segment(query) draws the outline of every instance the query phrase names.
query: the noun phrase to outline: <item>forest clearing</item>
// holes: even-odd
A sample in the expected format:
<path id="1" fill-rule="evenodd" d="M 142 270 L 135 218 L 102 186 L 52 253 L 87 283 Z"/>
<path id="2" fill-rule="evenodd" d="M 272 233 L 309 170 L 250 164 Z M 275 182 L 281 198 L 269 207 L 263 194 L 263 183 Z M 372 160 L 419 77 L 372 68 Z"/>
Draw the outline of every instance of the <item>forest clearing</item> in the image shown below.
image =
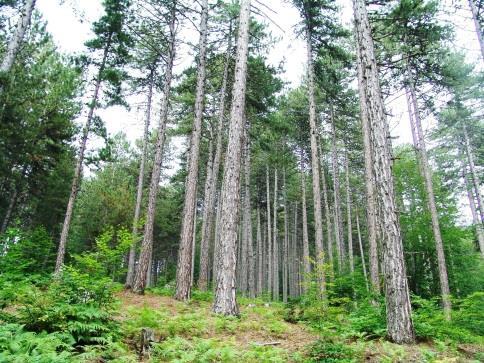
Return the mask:
<path id="1" fill-rule="evenodd" d="M 473 0 L 0 0 L 0 363 L 109 362 L 484 362 L 484 278 L 483 125 L 484 1 Z"/>

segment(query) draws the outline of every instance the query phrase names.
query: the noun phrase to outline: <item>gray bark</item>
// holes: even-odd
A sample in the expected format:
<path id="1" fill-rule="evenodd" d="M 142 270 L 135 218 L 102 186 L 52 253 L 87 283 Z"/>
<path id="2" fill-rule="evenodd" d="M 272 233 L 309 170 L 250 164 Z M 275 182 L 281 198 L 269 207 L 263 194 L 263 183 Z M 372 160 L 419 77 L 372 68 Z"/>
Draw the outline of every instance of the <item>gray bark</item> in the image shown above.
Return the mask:
<path id="1" fill-rule="evenodd" d="M 205 194 L 204 208 L 202 220 L 202 235 L 200 261 L 200 274 L 198 282 L 199 289 L 203 291 L 207 290 L 208 278 L 208 262 L 209 258 L 208 253 L 208 245 L 212 234 L 213 218 L 213 214 L 218 178 L 222 156 L 223 142 L 223 128 L 225 112 L 225 104 L 227 84 L 231 46 L 231 37 L 230 34 L 226 53 L 222 83 L 219 95 L 218 115 L 217 124 L 217 135 L 215 153 L 213 160 L 212 169 L 210 172 L 210 179 L 207 174 Z"/>
<path id="2" fill-rule="evenodd" d="M 367 205 L 367 224 L 369 248 L 369 263 L 372 292 L 376 294 L 380 293 L 379 263 L 378 256 L 377 229 L 377 216 L 376 193 L 374 182 L 372 147 L 370 137 L 370 122 L 366 107 L 367 102 L 366 98 L 366 94 L 362 86 L 364 84 L 363 71 L 361 68 L 361 62 L 357 62 L 359 87 L 360 109 L 360 115 L 362 127 L 364 153 L 365 175 L 365 185 Z M 361 58 L 359 47 L 357 45 L 357 57 Z"/>
<path id="3" fill-rule="evenodd" d="M 333 229 L 331 221 L 331 215 L 329 207 L 327 186 L 324 166 L 323 165 L 323 156 L 321 142 L 319 144 L 319 150 L 321 170 L 322 189 L 323 199 L 324 212 L 325 216 L 327 233 L 327 253 L 329 257 L 330 269 L 330 279 L 332 279 L 334 274 L 333 270 L 334 268 L 334 263 L 333 240 L 333 236 L 332 231 Z"/>
<path id="4" fill-rule="evenodd" d="M 182 223 L 177 265 L 175 299 L 185 301 L 189 299 L 191 291 L 190 276 L 192 256 L 194 252 L 191 247 L 194 232 L 193 227 L 193 222 L 195 214 L 195 201 L 197 192 L 198 176 L 198 168 L 200 152 L 200 143 L 204 102 L 206 70 L 205 64 L 206 60 L 207 27 L 208 13 L 208 0 L 203 0 L 201 3 L 201 12 L 200 35 L 198 59 L 199 63 L 197 69 L 197 80 L 194 119 L 190 143 L 190 153 L 189 158 L 188 173 L 185 186 L 185 199 L 184 208 L 182 216 Z"/>
<path id="5" fill-rule="evenodd" d="M 353 243 L 352 225 L 351 206 L 351 193 L 349 173 L 349 156 L 347 150 L 345 159 L 346 189 L 346 196 L 347 218 L 347 229 L 348 249 L 348 253 L 350 269 L 350 273 L 354 273 Z"/>
<path id="6" fill-rule="evenodd" d="M 282 280 L 283 286 L 282 291 L 283 289 L 283 302 L 286 303 L 288 295 L 288 262 L 289 264 L 288 251 L 289 244 L 288 240 L 289 236 L 288 235 L 289 231 L 288 230 L 288 221 L 287 200 L 286 189 L 287 189 L 285 173 L 285 169 L 283 169 L 283 188 L 284 186 L 283 195 L 284 199 L 283 203 L 284 225 L 284 238 L 282 256 L 282 270 L 283 276 Z"/>
<path id="7" fill-rule="evenodd" d="M 10 72 L 15 60 L 17 54 L 23 41 L 24 36 L 26 31 L 30 24 L 33 10 L 34 9 L 36 0 L 26 0 L 25 4 L 22 10 L 22 13 L 18 21 L 17 26 L 15 33 L 12 37 L 8 44 L 6 52 L 0 66 L 0 73 L 6 73 Z M 0 87 L 0 93 L 3 91 Z"/>
<path id="8" fill-rule="evenodd" d="M 250 186 L 250 143 L 248 130 L 246 130 L 246 150 L 244 167 L 245 167 L 244 175 L 245 179 L 245 208 L 244 206 L 245 214 L 245 234 L 247 253 L 248 266 L 247 267 L 247 289 L 250 297 L 254 299 L 256 290 L 255 281 L 255 259 L 253 246 L 252 223 L 252 214 Z M 248 122 L 246 127 L 249 127 Z"/>
<path id="9" fill-rule="evenodd" d="M 273 250 L 272 248 L 273 256 L 272 264 L 273 268 L 273 281 L 272 285 L 273 289 L 273 299 L 277 301 L 279 298 L 280 291 L 279 290 L 279 257 L 278 234 L 278 225 L 277 227 L 278 216 L 278 173 L 276 168 L 274 171 L 274 184 L 273 217 Z"/>
<path id="10" fill-rule="evenodd" d="M 146 286 L 147 274 L 152 253 L 153 245 L 153 231 L 155 219 L 156 204 L 163 158 L 163 153 L 165 138 L 166 125 L 171 87 L 173 67 L 175 56 L 175 42 L 176 36 L 175 25 L 176 17 L 175 19 L 176 9 L 174 5 L 171 11 L 169 29 L 169 47 L 167 53 L 167 61 L 165 77 L 163 88 L 163 97 L 161 102 L 160 119 L 159 118 L 157 141 L 155 147 L 155 153 L 148 198 L 147 215 L 144 230 L 144 236 L 141 249 L 138 266 L 135 276 L 133 287 L 134 292 L 142 294 Z"/>
<path id="11" fill-rule="evenodd" d="M 359 214 L 357 209 L 355 212 L 357 230 L 358 240 L 360 252 L 362 267 L 364 277 L 367 291 L 370 291 L 369 288 L 367 273 L 365 258 L 364 252 L 360 227 L 359 220 Z"/>
<path id="12" fill-rule="evenodd" d="M 480 48 L 482 60 L 484 61 L 484 43 L 482 34 L 482 30 L 477 16 L 477 10 L 473 1 L 474 0 L 468 0 L 469 7 L 471 11 L 476 33 Z"/>
<path id="13" fill-rule="evenodd" d="M 340 200 L 340 191 L 339 170 L 337 150 L 337 146 L 336 131 L 333 111 L 331 106 L 331 117 L 332 139 L 332 160 L 333 180 L 334 222 L 334 227 L 336 244 L 338 261 L 338 272 L 341 273 L 343 269 L 343 255 L 344 257 L 343 247 L 342 224 Z"/>
<path id="14" fill-rule="evenodd" d="M 269 172 L 269 168 L 267 165 L 266 170 L 266 203 L 267 209 L 266 213 L 267 217 L 267 272 L 267 289 L 270 296 L 272 292 L 272 272 L 273 268 L 272 259 L 272 240 L 271 211 L 270 200 L 271 202 L 270 193 L 270 183 Z"/>
<path id="15" fill-rule="evenodd" d="M 367 115 L 370 125 L 370 139 L 372 147 L 372 152 L 376 190 L 382 210 L 382 216 L 384 225 L 382 246 L 385 282 L 387 332 L 389 339 L 397 343 L 415 343 L 415 335 L 411 315 L 411 307 L 403 250 L 400 227 L 397 214 L 391 164 L 391 152 L 388 140 L 389 132 L 380 87 L 371 29 L 365 4 L 363 0 L 353 0 L 353 5 L 358 52 L 358 58 L 359 86 L 364 93 L 364 97 L 359 99 L 363 114 Z"/>
<path id="16" fill-rule="evenodd" d="M 82 169 L 87 142 L 95 109 L 96 109 L 102 81 L 102 74 L 106 65 L 107 57 L 110 51 L 112 32 L 108 38 L 106 46 L 104 50 L 103 56 L 95 82 L 95 87 L 93 96 L 89 108 L 89 110 L 81 138 L 80 142 L 80 146 L 73 178 L 71 186 L 71 190 L 67 206 L 60 238 L 57 255 L 54 275 L 57 276 L 60 274 L 64 260 L 67 242 L 75 201 L 77 197 L 79 186 L 82 176 Z"/>
<path id="17" fill-rule="evenodd" d="M 9 203 L 0 229 L 0 235 L 4 233 L 7 229 L 14 208 L 17 201 L 18 193 L 18 186 L 15 186 L 10 197 Z"/>
<path id="18" fill-rule="evenodd" d="M 261 296 L 263 289 L 263 251 L 261 231 L 261 225 L 260 210 L 258 205 L 257 208 L 257 229 L 256 233 L 257 253 L 257 288 L 256 295 Z"/>
<path id="19" fill-rule="evenodd" d="M 484 257 L 484 233 L 482 223 L 479 218 L 477 213 L 475 201 L 473 193 L 472 188 L 469 184 L 469 179 L 467 173 L 466 167 L 464 165 L 463 171 L 463 175 L 465 187 L 467 194 L 468 199 L 474 226 L 475 226 L 477 239 L 478 239 L 479 249 L 482 257 Z"/>
<path id="20" fill-rule="evenodd" d="M 441 233 L 432 180 L 432 172 L 429 163 L 419 110 L 413 80 L 411 80 L 410 70 L 407 70 L 407 76 L 409 79 L 409 83 L 407 86 L 413 108 L 413 114 L 408 115 L 415 122 L 414 145 L 419 156 L 419 162 L 422 175 L 424 179 L 426 192 L 427 202 L 430 211 L 432 227 L 436 249 L 440 284 L 444 314 L 448 321 L 451 317 L 451 308 L 450 293 L 445 255 Z"/>
<path id="21" fill-rule="evenodd" d="M 311 155 L 312 178 L 314 207 L 315 233 L 316 261 L 319 268 L 322 268 L 324 264 L 323 241 L 322 215 L 321 208 L 320 178 L 317 141 L 316 112 L 316 107 L 314 91 L 315 90 L 314 79 L 314 69 L 312 55 L 311 33 L 309 28 L 307 25 L 306 30 L 307 56 L 308 93 L 309 103 L 309 117 L 310 133 Z M 321 291 L 325 292 L 325 275 L 323 270 L 319 276 L 321 287 Z"/>
<path id="22" fill-rule="evenodd" d="M 144 181 L 145 167 L 149 133 L 149 128 L 151 116 L 151 110 L 154 81 L 154 69 L 152 69 L 149 78 L 149 86 L 147 100 L 146 116 L 145 120 L 143 138 L 142 151 L 138 178 L 136 202 L 132 230 L 132 236 L 133 240 L 129 251 L 128 266 L 125 288 L 130 289 L 133 283 L 135 271 L 135 266 L 136 252 L 138 241 L 138 227 L 141 210 L 142 198 Z"/>
<path id="23" fill-rule="evenodd" d="M 302 220 L 303 226 L 302 230 L 303 234 L 303 249 L 302 247 L 303 255 L 303 266 L 304 280 L 305 282 L 302 290 L 306 291 L 307 287 L 307 280 L 311 272 L 311 268 L 309 252 L 308 224 L 307 219 L 306 189 L 305 172 L 301 166 L 301 185 L 302 191 L 301 195 L 302 201 Z"/>
<path id="24" fill-rule="evenodd" d="M 250 13 L 250 0 L 241 0 L 240 8 L 236 63 L 230 120 L 227 153 L 224 168 L 224 174 L 221 197 L 220 250 L 218 254 L 216 284 L 213 312 L 225 315 L 238 315 L 239 311 L 236 301 L 236 295 L 235 282 L 237 229 L 239 212 L 241 156 L 241 146 L 244 123 L 244 116 L 248 45 L 248 36 Z"/>

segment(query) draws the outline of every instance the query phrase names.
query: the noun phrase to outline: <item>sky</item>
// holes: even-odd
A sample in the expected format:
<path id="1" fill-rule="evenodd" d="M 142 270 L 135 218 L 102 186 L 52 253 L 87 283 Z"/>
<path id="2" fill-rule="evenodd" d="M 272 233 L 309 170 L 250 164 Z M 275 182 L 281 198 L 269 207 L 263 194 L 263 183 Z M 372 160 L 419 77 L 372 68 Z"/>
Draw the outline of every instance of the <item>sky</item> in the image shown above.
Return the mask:
<path id="1" fill-rule="evenodd" d="M 257 16 L 258 20 L 266 23 L 273 36 L 278 39 L 277 44 L 269 51 L 268 60 L 272 65 L 277 66 L 284 61 L 285 72 L 280 76 L 292 87 L 297 87 L 303 78 L 305 71 L 306 50 L 303 41 L 297 38 L 294 32 L 294 27 L 301 21 L 297 10 L 286 0 L 261 0 L 251 2 L 266 14 L 269 19 Z M 52 35 L 60 51 L 67 53 L 80 53 L 84 51 L 84 42 L 92 37 L 91 24 L 103 14 L 101 0 L 37 0 L 37 9 L 47 22 L 47 29 Z M 143 128 L 143 110 L 133 106 L 130 112 L 121 107 L 113 107 L 98 112 L 103 119 L 110 134 L 124 132 L 131 142 L 141 137 Z M 465 0 L 463 7 L 457 14 L 444 15 L 444 20 L 453 22 L 456 27 L 456 49 L 465 51 L 469 61 L 475 61 L 479 59 L 478 44 Z M 404 94 L 391 96 L 386 102 L 387 109 L 391 115 L 389 122 L 394 146 L 412 142 L 411 134 L 407 112 L 407 106 Z M 345 25 L 349 27 L 352 21 L 351 0 L 340 0 L 340 20 Z M 185 145 L 183 140 L 176 140 L 172 145 L 175 157 L 168 166 L 167 176 L 173 174 L 179 166 L 176 161 L 176 155 L 184 151 Z M 176 62 L 175 73 L 180 73 L 184 68 L 192 63 L 193 53 L 182 49 Z M 427 132 L 434 124 L 432 119 L 424 120 L 424 128 Z M 470 218 L 467 211 L 462 218 L 466 221 Z M 193 32 L 193 39 L 197 39 L 197 34 L 192 30 L 187 30 Z M 451 0 L 444 0 L 444 4 L 450 5 Z M 465 204 L 465 199 L 461 198 L 460 204 Z M 90 146 L 97 146 L 94 140 Z M 77 122 L 84 123 L 82 117 Z"/>

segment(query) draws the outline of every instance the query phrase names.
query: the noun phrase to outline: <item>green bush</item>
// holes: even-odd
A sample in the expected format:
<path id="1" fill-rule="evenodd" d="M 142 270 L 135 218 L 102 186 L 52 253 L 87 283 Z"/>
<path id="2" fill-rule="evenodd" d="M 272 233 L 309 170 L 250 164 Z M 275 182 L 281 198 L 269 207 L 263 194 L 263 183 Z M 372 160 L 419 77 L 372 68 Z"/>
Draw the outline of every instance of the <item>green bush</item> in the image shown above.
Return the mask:
<path id="1" fill-rule="evenodd" d="M 349 345 L 342 343 L 333 342 L 331 341 L 319 340 L 311 346 L 308 356 L 309 362 L 328 363 L 345 363 L 354 362 L 358 361 L 356 352 Z"/>
<path id="2" fill-rule="evenodd" d="M 351 329 L 359 333 L 361 333 L 368 338 L 375 338 L 384 337 L 386 334 L 386 319 L 385 314 L 384 301 L 379 301 L 375 303 L 370 300 L 365 300 L 360 302 L 359 301 L 357 308 L 352 311 L 349 316 L 349 320 Z"/>

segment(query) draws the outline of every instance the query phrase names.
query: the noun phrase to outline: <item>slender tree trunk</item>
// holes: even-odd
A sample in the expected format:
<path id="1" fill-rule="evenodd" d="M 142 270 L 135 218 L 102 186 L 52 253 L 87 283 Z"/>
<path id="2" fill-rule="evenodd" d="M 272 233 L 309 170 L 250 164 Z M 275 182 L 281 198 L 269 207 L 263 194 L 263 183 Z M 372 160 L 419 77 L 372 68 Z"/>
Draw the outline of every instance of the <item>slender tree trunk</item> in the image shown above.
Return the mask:
<path id="1" fill-rule="evenodd" d="M 470 171 L 471 180 L 474 187 L 474 193 L 476 197 L 478 210 L 481 218 L 481 222 L 484 223 L 484 208 L 483 210 L 484 205 L 482 200 L 482 196 L 480 190 L 481 185 L 478 174 L 475 168 L 474 156 L 471 147 L 468 131 L 465 123 L 462 123 L 462 127 L 463 131 L 465 147 L 469 167 Z"/>
<path id="2" fill-rule="evenodd" d="M 216 285 L 213 312 L 225 315 L 238 315 L 239 311 L 236 301 L 235 274 L 237 230 L 239 211 L 241 155 L 241 145 L 243 133 L 248 47 L 248 36 L 250 13 L 250 0 L 241 0 L 240 8 L 235 76 L 233 91 L 227 152 L 224 168 L 224 175 L 222 188 L 220 232 L 221 237 L 220 248 L 218 255 Z"/>
<path id="3" fill-rule="evenodd" d="M 362 267 L 364 277 L 367 291 L 370 291 L 369 288 L 367 273 L 365 258 L 363 246 L 362 241 L 360 226 L 359 221 L 359 214 L 357 209 L 355 212 L 357 231 L 358 239 L 360 252 Z"/>
<path id="4" fill-rule="evenodd" d="M 444 250 L 435 198 L 432 181 L 432 172 L 430 168 L 420 116 L 417 99 L 414 88 L 413 80 L 410 79 L 410 70 L 406 70 L 410 81 L 407 88 L 410 95 L 414 112 L 408 116 L 414 120 L 416 128 L 415 133 L 414 144 L 418 154 L 420 155 L 419 161 L 420 161 L 422 175 L 424 179 L 427 197 L 427 201 L 430 213 L 434 238 L 436 247 L 439 276 L 444 312 L 446 319 L 450 321 L 451 315 L 451 309 L 450 292 L 448 280 L 448 275 Z"/>
<path id="5" fill-rule="evenodd" d="M 282 278 L 283 286 L 283 302 L 286 303 L 288 294 L 288 265 L 289 261 L 288 256 L 288 226 L 287 195 L 286 191 L 287 189 L 285 173 L 285 169 L 283 169 L 283 184 L 284 188 L 283 193 L 283 199 L 284 199 L 283 203 L 284 225 L 284 239 L 282 255 L 282 266 L 283 280 Z"/>
<path id="6" fill-rule="evenodd" d="M 15 186 L 11 195 L 10 198 L 6 213 L 3 220 L 0 230 L 0 235 L 6 232 L 13 210 L 17 201 L 18 193 L 18 188 L 19 187 Z"/>
<path id="7" fill-rule="evenodd" d="M 256 292 L 257 296 L 261 296 L 263 289 L 263 251 L 261 231 L 261 223 L 260 210 L 258 205 L 257 207 L 257 229 L 256 233 L 257 245 L 257 290 Z"/>
<path id="8" fill-rule="evenodd" d="M 279 300 L 279 257 L 278 234 L 278 228 L 277 224 L 278 218 L 278 173 L 276 168 L 274 171 L 274 184 L 273 217 L 273 263 L 272 261 L 273 269 L 273 299 L 277 301 Z"/>
<path id="9" fill-rule="evenodd" d="M 321 143 L 320 141 L 319 146 L 320 162 L 321 168 L 322 190 L 324 206 L 324 213 L 326 217 L 327 240 L 328 252 L 330 267 L 330 279 L 332 279 L 334 274 L 334 266 L 333 237 L 332 230 L 331 215 L 329 207 L 327 186 L 325 173 L 325 169 L 323 165 L 323 156 Z"/>
<path id="10" fill-rule="evenodd" d="M 376 191 L 383 211 L 382 215 L 384 224 L 382 249 L 384 264 L 387 328 L 387 332 L 389 339 L 397 343 L 415 343 L 415 335 L 411 315 L 411 309 L 400 227 L 396 209 L 395 196 L 391 166 L 391 152 L 387 138 L 389 134 L 379 82 L 377 65 L 374 53 L 374 48 L 368 16 L 364 0 L 353 0 L 353 4 L 358 52 L 358 59 L 359 85 L 365 97 L 360 98 L 360 106 L 362 110 L 363 118 L 368 117 L 370 125 L 370 140 L 373 147 L 372 160 L 374 167 Z"/>
<path id="11" fill-rule="evenodd" d="M 86 121 L 81 138 L 77 161 L 71 186 L 71 190 L 65 215 L 59 243 L 57 255 L 54 275 L 59 277 L 64 260 L 68 235 L 75 201 L 78 193 L 81 177 L 85 151 L 86 149 L 89 132 L 99 96 L 102 80 L 102 74 L 106 65 L 107 57 L 110 51 L 112 32 L 108 38 L 96 79 L 94 93 L 90 105 Z"/>
<path id="12" fill-rule="evenodd" d="M 240 265 L 238 271 L 240 271 L 240 278 L 239 280 L 241 293 L 245 294 L 248 292 L 249 268 L 249 231 L 250 209 L 250 167 L 248 159 L 249 155 L 249 144 L 247 128 L 244 129 L 244 151 L 243 158 L 244 174 L 243 201 L 242 206 L 243 210 L 242 221 L 242 231 Z"/>
<path id="13" fill-rule="evenodd" d="M 350 273 L 354 274 L 353 243 L 352 225 L 351 206 L 351 193 L 349 173 L 349 156 L 347 150 L 345 159 L 346 189 L 346 193 L 347 215 L 347 229 L 348 249 L 348 253 L 350 269 Z"/>
<path id="14" fill-rule="evenodd" d="M 207 26 L 208 12 L 208 0 L 202 0 L 199 49 L 198 59 L 196 95 L 195 104 L 195 114 L 190 143 L 190 150 L 188 172 L 185 188 L 185 202 L 182 217 L 182 223 L 177 266 L 176 286 L 174 298 L 178 300 L 185 301 L 189 299 L 191 291 L 190 284 L 190 276 L 192 255 L 191 242 L 194 234 L 193 225 L 193 221 L 195 213 L 195 203 L 198 180 L 198 169 L 200 150 L 200 143 L 204 103 L 206 68 L 205 66 L 206 60 Z"/>
<path id="15" fill-rule="evenodd" d="M 196 198 L 195 199 L 195 206 L 194 208 L 195 212 L 193 220 L 193 225 L 192 246 L 192 254 L 191 258 L 192 258 L 191 262 L 190 287 L 193 288 L 195 282 L 194 280 L 195 264 L 196 244 L 196 233 L 197 219 Z"/>
<path id="16" fill-rule="evenodd" d="M 248 266 L 247 273 L 247 289 L 249 293 L 249 297 L 254 298 L 256 293 L 255 278 L 255 259 L 253 246 L 252 223 L 252 212 L 250 186 L 250 173 L 251 167 L 249 129 L 250 125 L 247 121 L 246 138 L 246 146 L 245 161 L 244 165 L 245 169 L 244 171 L 245 185 L 245 230 Z"/>
<path id="17" fill-rule="evenodd" d="M 299 203 L 295 202 L 294 211 L 294 221 L 293 240 L 293 244 L 291 248 L 292 254 L 291 264 L 292 268 L 291 274 L 293 283 L 293 294 L 292 296 L 294 297 L 298 295 L 297 290 L 297 283 L 298 285 L 297 276 L 298 269 L 297 266 L 297 256 L 298 234 L 298 204 Z"/>
<path id="18" fill-rule="evenodd" d="M 343 258 L 344 254 L 343 252 L 342 229 L 341 223 L 342 223 L 340 204 L 340 192 L 339 171 L 337 151 L 336 129 L 335 126 L 333 110 L 331 106 L 331 117 L 332 139 L 332 158 L 333 180 L 334 213 L 334 219 L 335 235 L 337 251 L 338 263 L 338 271 L 341 275 L 343 268 Z"/>
<path id="19" fill-rule="evenodd" d="M 217 135 L 215 153 L 213 160 L 212 170 L 210 176 L 209 185 L 206 184 L 202 229 L 201 251 L 200 258 L 200 273 L 198 283 L 199 290 L 207 291 L 208 277 L 208 247 L 212 232 L 214 203 L 216 195 L 216 191 L 222 155 L 223 143 L 223 129 L 225 110 L 225 101 L 226 97 L 228 73 L 230 60 L 230 52 L 232 47 L 230 34 L 226 53 L 222 83 L 219 95 L 218 115 L 217 126 Z"/>
<path id="20" fill-rule="evenodd" d="M 464 181 L 466 191 L 469 202 L 469 206 L 471 211 L 474 226 L 475 226 L 481 257 L 484 257 L 484 235 L 482 223 L 479 219 L 476 208 L 474 196 L 472 191 L 472 187 L 469 184 L 469 179 L 467 175 L 467 171 L 465 165 L 462 170 Z"/>
<path id="21" fill-rule="evenodd" d="M 309 27 L 306 27 L 307 55 L 308 94 L 309 102 L 309 117 L 310 133 L 311 155 L 312 178 L 314 207 L 315 233 L 316 261 L 318 268 L 322 269 L 324 265 L 323 242 L 323 233 L 322 222 L 321 203 L 320 182 L 317 140 L 316 113 L 316 106 L 314 92 L 314 71 L 312 55 L 311 33 Z M 321 286 L 321 291 L 325 292 L 325 276 L 324 271 L 322 271 L 319 277 Z"/>
<path id="22" fill-rule="evenodd" d="M 304 282 L 303 291 L 306 292 L 308 283 L 307 279 L 308 279 L 311 272 L 311 268 L 309 252 L 308 224 L 307 220 L 306 189 L 305 172 L 301 166 L 301 176 L 302 198 L 302 216 L 303 230 L 302 228 L 303 236 L 303 264 Z"/>
<path id="23" fill-rule="evenodd" d="M 267 210 L 267 242 L 268 240 L 267 247 L 267 287 L 269 295 L 271 297 L 272 289 L 272 273 L 273 269 L 272 258 L 272 238 L 271 221 L 270 190 L 269 168 L 267 165 L 266 170 L 266 184 L 267 190 L 266 188 Z"/>
<path id="24" fill-rule="evenodd" d="M 0 67 L 0 73 L 8 73 L 12 68 L 17 54 L 23 41 L 24 35 L 26 31 L 30 24 L 31 20 L 32 13 L 35 6 L 35 0 L 26 0 L 25 4 L 22 10 L 22 13 L 18 21 L 17 26 L 15 33 L 10 40 L 5 54 Z M 2 88 L 0 85 L 0 93 L 2 93 Z"/>
<path id="25" fill-rule="evenodd" d="M 167 62 L 166 71 L 163 89 L 163 96 L 161 104 L 160 117 L 157 140 L 155 148 L 155 152 L 148 199 L 147 216 L 144 229 L 144 236 L 141 248 L 138 267 L 136 271 L 133 287 L 134 292 L 142 294 L 145 288 L 149 262 L 153 247 L 153 231 L 155 219 L 156 205 L 156 201 L 158 192 L 163 155 L 165 136 L 166 124 L 168 113 L 168 106 L 170 94 L 172 77 L 173 66 L 175 55 L 175 41 L 176 37 L 175 28 L 175 20 L 176 9 L 174 4 L 171 10 L 169 29 L 170 28 L 169 48 L 167 54 Z"/>
<path id="26" fill-rule="evenodd" d="M 215 226 L 214 245 L 213 259 L 212 274 L 212 285 L 214 289 L 215 287 L 215 283 L 218 257 L 217 257 L 220 250 L 220 195 L 220 190 L 218 193 L 218 197 L 215 222 L 216 222 Z"/>
<path id="27" fill-rule="evenodd" d="M 372 147 L 370 137 L 370 122 L 366 106 L 367 102 L 366 98 L 366 94 L 362 86 L 364 84 L 363 71 L 361 68 L 361 62 L 357 62 L 358 72 L 359 90 L 360 106 L 360 115 L 362 127 L 364 153 L 365 175 L 365 183 L 367 206 L 367 224 L 369 248 L 369 262 L 371 286 L 373 294 L 380 294 L 380 289 L 379 266 L 378 254 L 377 231 L 377 209 L 375 183 L 373 171 L 373 164 Z M 360 49 L 357 45 L 356 49 L 358 58 L 361 59 Z"/>
<path id="28" fill-rule="evenodd" d="M 130 289 L 133 283 L 135 271 L 135 266 L 136 252 L 138 241 L 138 227 L 141 210 L 142 199 L 144 180 L 146 158 L 149 134 L 149 128 L 151 116 L 151 110 L 153 90 L 154 80 L 154 65 L 150 73 L 149 80 L 149 84 L 147 101 L 146 116 L 144 127 L 142 150 L 139 172 L 138 178 L 136 202 L 132 230 L 132 235 L 133 241 L 130 247 L 128 261 L 128 267 L 125 288 Z"/>
<path id="29" fill-rule="evenodd" d="M 473 0 L 468 0 L 469 7 L 471 11 L 476 33 L 479 44 L 480 47 L 482 60 L 484 61 L 484 43 L 482 34 L 482 30 L 478 19 L 478 13 L 474 3 Z"/>

